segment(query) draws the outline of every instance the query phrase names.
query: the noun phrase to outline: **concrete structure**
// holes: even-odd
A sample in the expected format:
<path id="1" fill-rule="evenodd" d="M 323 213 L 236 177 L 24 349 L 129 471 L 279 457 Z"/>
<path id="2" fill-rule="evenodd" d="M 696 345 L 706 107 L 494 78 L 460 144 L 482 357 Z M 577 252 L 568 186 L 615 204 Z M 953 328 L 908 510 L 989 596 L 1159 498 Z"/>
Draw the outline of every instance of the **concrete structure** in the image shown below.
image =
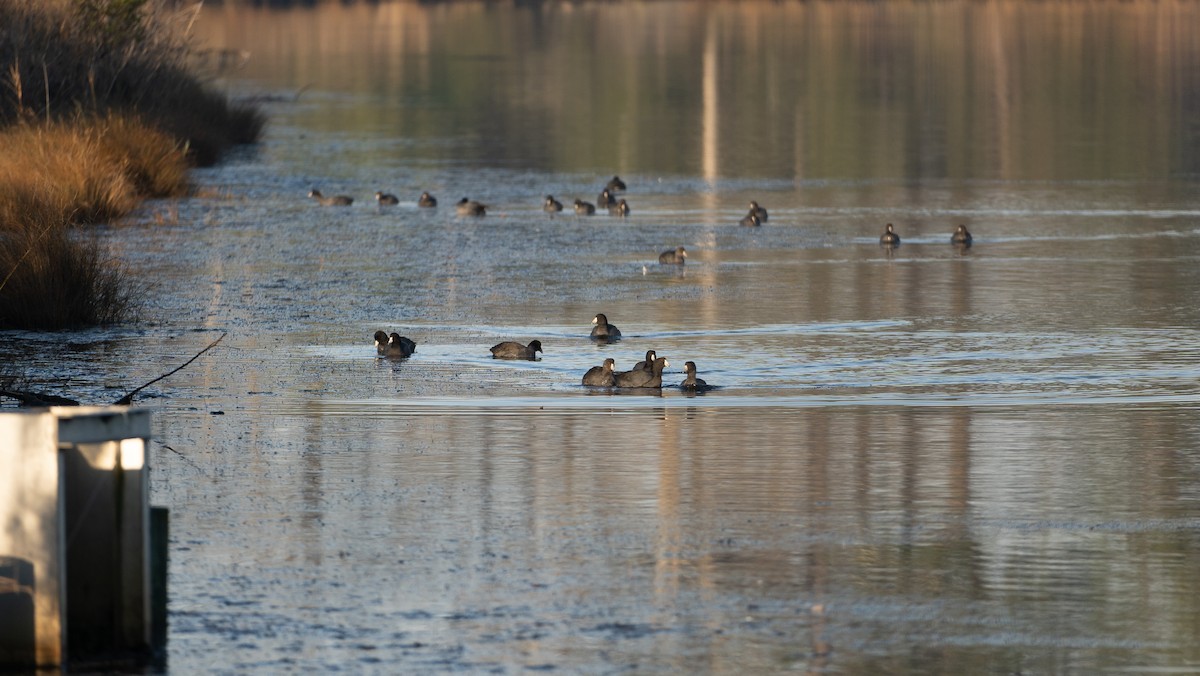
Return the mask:
<path id="1" fill-rule="evenodd" d="M 122 407 L 54 407 L 0 414 L 0 516 L 0 667 L 123 662 L 147 658 L 165 635 L 165 519 L 160 539 L 152 547 L 147 444 L 150 434 L 150 412 Z M 163 598 L 154 600 L 153 588 L 160 588 Z"/>

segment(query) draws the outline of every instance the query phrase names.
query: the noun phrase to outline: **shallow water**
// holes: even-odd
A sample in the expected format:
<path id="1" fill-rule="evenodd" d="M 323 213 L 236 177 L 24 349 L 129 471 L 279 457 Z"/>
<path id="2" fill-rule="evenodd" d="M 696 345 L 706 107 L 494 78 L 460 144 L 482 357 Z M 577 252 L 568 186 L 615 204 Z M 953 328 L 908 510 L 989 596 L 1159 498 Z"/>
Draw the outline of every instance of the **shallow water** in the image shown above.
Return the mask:
<path id="1" fill-rule="evenodd" d="M 172 508 L 170 671 L 588 672 L 1075 673 L 1200 670 L 1200 388 L 1200 202 L 1191 104 L 1200 90 L 1200 51 L 1185 30 L 1198 10 L 1190 3 L 682 4 L 671 2 L 529 6 L 371 4 L 280 10 L 205 5 L 194 28 L 209 45 L 251 50 L 247 66 L 219 81 L 236 93 L 267 94 L 268 138 L 216 168 L 196 171 L 197 197 L 149 204 L 137 218 L 102 229 L 102 237 L 153 287 L 139 325 L 65 334 L 0 333 L 0 355 L 20 373 L 88 402 L 107 402 L 183 362 L 225 332 L 217 349 L 144 393 L 155 414 L 154 502 Z M 670 360 L 668 383 L 693 359 L 716 391 L 618 394 L 581 387 L 582 372 L 610 356 L 627 369 L 651 347 Z M 543 214 L 543 195 L 591 200 L 614 172 L 629 183 L 630 219 Z M 370 334 L 383 327 L 417 340 L 418 353 L 403 362 L 376 358 Z M 492 361 L 488 346 L 539 338 L 546 352 L 537 362 Z M 586 338 L 597 311 L 622 328 L 623 341 L 599 346 Z M 303 196 L 312 187 L 357 198 L 350 209 L 320 208 Z M 487 218 L 460 219 L 449 205 L 465 194 L 491 205 Z M 761 229 L 735 225 L 753 198 L 771 210 Z M 683 244 L 690 254 L 683 269 L 657 265 L 658 252 Z M 884 222 L 895 222 L 904 244 L 890 252 L 876 244 Z M 956 223 L 972 229 L 976 245 L 962 252 L 947 243 Z M 377 189 L 398 193 L 403 204 L 380 211 L 370 198 Z M 443 201 L 436 211 L 414 206 L 422 189 Z M 1063 43 L 1083 57 L 1054 58 Z"/>

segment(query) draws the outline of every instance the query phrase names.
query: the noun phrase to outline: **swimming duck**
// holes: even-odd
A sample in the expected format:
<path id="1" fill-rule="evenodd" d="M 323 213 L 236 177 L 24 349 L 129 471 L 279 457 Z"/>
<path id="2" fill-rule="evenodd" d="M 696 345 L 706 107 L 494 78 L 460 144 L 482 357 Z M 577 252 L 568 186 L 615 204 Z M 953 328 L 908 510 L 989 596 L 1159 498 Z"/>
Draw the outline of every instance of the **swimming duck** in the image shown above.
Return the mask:
<path id="1" fill-rule="evenodd" d="M 419 207 L 428 208 L 437 207 L 437 199 L 427 192 L 422 192 L 417 203 Z"/>
<path id="2" fill-rule="evenodd" d="M 576 214 L 581 215 L 591 215 L 595 213 L 595 207 L 593 204 L 577 199 L 574 202 L 574 209 Z"/>
<path id="3" fill-rule="evenodd" d="M 476 201 L 463 197 L 456 205 L 457 214 L 465 216 L 482 216 L 486 215 L 486 205 Z"/>
<path id="4" fill-rule="evenodd" d="M 760 206 L 757 202 L 752 200 L 749 204 L 750 208 L 750 212 L 758 216 L 760 222 L 766 222 L 768 219 L 768 214 L 766 209 Z"/>
<path id="5" fill-rule="evenodd" d="M 599 194 L 596 206 L 600 208 L 610 209 L 616 206 L 616 201 L 609 190 L 606 188 Z"/>
<path id="6" fill-rule="evenodd" d="M 965 225 L 960 224 L 952 235 L 951 242 L 954 245 L 966 248 L 970 247 L 972 244 L 972 234 L 966 229 Z"/>
<path id="7" fill-rule="evenodd" d="M 610 212 L 620 217 L 628 217 L 630 213 L 630 209 L 626 200 L 622 197 L 617 203 L 615 207 L 610 207 Z"/>
<path id="8" fill-rule="evenodd" d="M 547 212 L 560 212 L 564 209 L 562 203 L 554 199 L 553 195 L 547 195 L 545 199 L 543 209 Z"/>
<path id="9" fill-rule="evenodd" d="M 756 227 L 761 226 L 761 220 L 754 212 L 749 213 L 739 221 L 739 226 L 750 227 Z"/>
<path id="10" fill-rule="evenodd" d="M 329 197 L 324 197 L 318 189 L 312 189 L 308 194 L 309 197 L 318 201 L 318 203 L 324 206 L 350 206 L 353 202 L 353 198 L 343 195 L 337 195 Z"/>
<path id="11" fill-rule="evenodd" d="M 542 346 L 539 340 L 533 340 L 526 346 L 517 342 L 505 341 L 490 348 L 493 358 L 500 359 L 536 360 L 536 353 L 543 351 Z"/>
<path id="12" fill-rule="evenodd" d="M 399 199 L 395 195 L 384 193 L 380 191 L 377 191 L 374 196 L 378 204 L 382 206 L 387 205 L 396 205 L 399 203 Z"/>
<path id="13" fill-rule="evenodd" d="M 679 385 L 681 389 L 687 390 L 704 391 L 712 388 L 702 379 L 696 377 L 696 364 L 692 361 L 688 361 L 685 364 L 686 379 Z"/>
<path id="14" fill-rule="evenodd" d="M 381 353 L 387 357 L 393 357 L 406 358 L 412 355 L 416 350 L 416 346 L 415 342 L 394 332 L 389 335 L 387 344 Z"/>
<path id="15" fill-rule="evenodd" d="M 670 364 L 665 358 L 659 357 L 652 362 L 651 370 L 638 370 L 616 373 L 614 375 L 614 383 L 617 388 L 662 388 L 662 370 Z"/>
<path id="16" fill-rule="evenodd" d="M 626 185 L 618 176 L 614 175 L 612 179 L 606 184 L 606 189 L 613 193 L 626 190 Z"/>
<path id="17" fill-rule="evenodd" d="M 621 331 L 614 325 L 608 323 L 607 317 L 603 314 L 597 314 L 591 322 L 595 325 L 591 332 L 590 337 L 598 340 L 615 340 L 621 338 Z"/>
<path id="18" fill-rule="evenodd" d="M 615 362 L 613 358 L 609 358 L 604 361 L 603 366 L 595 366 L 589 369 L 583 377 L 582 384 L 590 386 L 611 387 L 614 385 L 614 379 L 613 370 L 615 366 Z"/>
<path id="19" fill-rule="evenodd" d="M 881 245 L 891 247 L 898 246 L 900 243 L 900 236 L 894 232 L 894 226 L 889 222 L 886 226 L 885 231 L 881 236 L 879 241 Z"/>
<path id="20" fill-rule="evenodd" d="M 673 250 L 664 251 L 660 255 L 657 261 L 661 264 L 672 264 L 683 265 L 686 261 L 687 254 L 683 246 L 678 246 Z"/>
<path id="21" fill-rule="evenodd" d="M 652 350 L 647 350 L 644 361 L 637 362 L 631 370 L 651 370 L 652 365 L 656 357 L 656 351 L 651 349 Z"/>
<path id="22" fill-rule="evenodd" d="M 374 343 L 377 350 L 377 354 L 382 355 L 384 354 L 389 341 L 389 337 L 387 333 L 381 330 L 377 330 L 374 335 Z"/>

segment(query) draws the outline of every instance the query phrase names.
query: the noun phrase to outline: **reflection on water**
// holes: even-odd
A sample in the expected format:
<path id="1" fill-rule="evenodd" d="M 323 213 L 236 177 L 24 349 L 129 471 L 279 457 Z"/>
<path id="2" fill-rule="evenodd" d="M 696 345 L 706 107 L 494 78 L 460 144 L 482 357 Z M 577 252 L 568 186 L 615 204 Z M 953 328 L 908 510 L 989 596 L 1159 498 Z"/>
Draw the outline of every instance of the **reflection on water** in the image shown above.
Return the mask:
<path id="1" fill-rule="evenodd" d="M 310 399 L 305 409 L 273 418 L 270 451 L 243 459 L 240 471 L 211 482 L 237 496 L 242 511 L 228 532 L 197 535 L 192 545 L 217 569 L 270 583 L 270 590 L 224 586 L 176 621 L 173 650 L 187 657 L 213 634 L 250 642 L 267 665 L 285 657 L 291 644 L 318 642 L 323 660 L 353 664 L 376 654 L 416 667 L 466 669 L 536 667 L 689 671 L 830 668 L 845 672 L 977 672 L 1020 663 L 1025 670 L 1087 672 L 1107 667 L 1194 663 L 1196 576 L 1195 452 L 1197 426 L 1191 411 L 1148 408 L 1066 407 L 1033 414 L 1026 408 L 714 408 L 684 406 L 579 410 L 529 406 L 499 414 L 489 409 L 407 414 L 400 403 L 385 417 L 346 415 L 338 403 Z M 187 471 L 166 481 L 195 487 L 207 482 Z M 227 423 L 263 419 L 249 409 Z M 912 664 L 909 650 L 930 651 Z M 1180 474 L 1194 477 L 1183 493 Z M 1130 439 L 1148 440 L 1131 452 Z"/>
<path id="2" fill-rule="evenodd" d="M 109 401 L 175 367 L 227 330 L 220 347 L 143 393 L 156 409 L 155 501 L 173 508 L 170 664 L 176 671 L 541 671 L 592 672 L 1074 673 L 1200 669 L 1200 511 L 1200 346 L 1200 209 L 1192 103 L 1200 92 L 1196 2 L 1024 3 L 320 3 L 287 9 L 205 4 L 193 24 L 199 41 L 251 55 L 227 86 L 272 95 L 267 140 L 223 166 L 196 172 L 201 197 L 148 207 L 144 220 L 109 227 L 104 238 L 155 286 L 143 325 L 60 334 L 0 333 L 0 364 L 83 401 Z M 657 396 L 587 390 L 579 377 L 609 356 L 626 369 L 652 348 L 673 362 L 663 381 L 678 384 L 687 359 L 719 390 L 691 397 L 671 386 Z M 544 195 L 592 200 L 614 172 L 628 181 L 629 219 L 544 214 Z M 414 205 L 423 189 L 451 204 L 464 194 L 490 205 L 482 220 Z M 370 337 L 381 328 L 418 341 L 409 360 L 377 359 Z M 493 361 L 489 345 L 539 338 L 545 350 L 538 362 Z M 598 311 L 623 329 L 623 341 L 599 346 L 586 337 Z M 324 210 L 304 197 L 312 187 L 357 197 L 352 209 Z M 753 198 L 772 214 L 761 229 L 736 226 Z M 877 237 L 890 221 L 904 239 L 896 251 L 880 250 Z M 659 251 L 687 246 L 686 266 L 658 266 Z M 948 244 L 959 222 L 976 236 L 967 252 Z M 400 206 L 377 209 L 376 189 L 401 195 Z"/>
<path id="3" fill-rule="evenodd" d="M 573 173 L 618 167 L 652 175 L 791 177 L 813 179 L 883 177 L 927 178 L 1082 179 L 1188 174 L 1200 169 L 1194 146 L 1193 100 L 1200 85 L 1200 49 L 1193 36 L 1200 14 L 1195 2 L 1001 3 L 926 3 L 530 3 L 514 7 L 477 3 L 326 3 L 285 11 L 230 6 L 203 11 L 196 30 L 206 45 L 250 50 L 251 58 L 239 75 L 284 91 L 331 92 L 349 105 L 326 102 L 304 114 L 305 125 L 338 135 L 366 132 L 386 138 L 376 150 L 405 157 L 405 164 L 448 160 Z M 371 105 L 353 103 L 365 95 Z"/>

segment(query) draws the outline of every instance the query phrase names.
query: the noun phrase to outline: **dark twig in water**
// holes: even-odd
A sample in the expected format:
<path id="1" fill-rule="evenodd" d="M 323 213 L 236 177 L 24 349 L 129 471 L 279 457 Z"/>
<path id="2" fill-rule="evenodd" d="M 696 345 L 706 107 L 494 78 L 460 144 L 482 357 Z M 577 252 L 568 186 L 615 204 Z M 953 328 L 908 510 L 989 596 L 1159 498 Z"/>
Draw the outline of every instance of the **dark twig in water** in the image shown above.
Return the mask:
<path id="1" fill-rule="evenodd" d="M 133 390 L 115 402 L 114 405 L 130 405 L 134 395 L 149 386 L 174 374 L 186 367 L 206 352 L 216 346 L 228 333 L 223 334 L 183 364 L 169 372 L 162 375 L 148 382 Z"/>
<path id="2" fill-rule="evenodd" d="M 36 392 L 18 390 L 0 389 L 0 396 L 13 398 L 21 402 L 21 406 L 38 407 L 61 406 L 79 406 L 79 402 L 74 400 L 54 395 Z"/>
<path id="3" fill-rule="evenodd" d="M 212 479 L 202 468 L 184 454 L 183 453 L 164 443 L 159 442 L 160 446 L 169 451 L 177 455 L 188 464 L 202 474 L 204 474 L 207 478 Z"/>

